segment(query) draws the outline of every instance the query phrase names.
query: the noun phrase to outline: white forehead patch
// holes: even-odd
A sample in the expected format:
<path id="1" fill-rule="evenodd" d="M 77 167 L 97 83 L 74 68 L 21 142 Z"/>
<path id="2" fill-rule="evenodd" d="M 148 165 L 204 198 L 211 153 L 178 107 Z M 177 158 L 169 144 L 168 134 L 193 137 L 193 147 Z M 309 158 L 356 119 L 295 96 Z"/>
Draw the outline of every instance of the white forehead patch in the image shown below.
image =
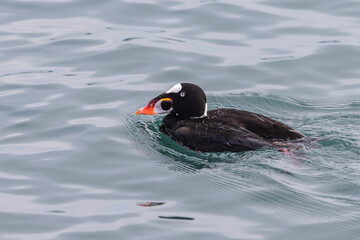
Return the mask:
<path id="1" fill-rule="evenodd" d="M 170 89 L 165 93 L 179 93 L 182 89 L 182 85 L 179 83 L 175 85 Z"/>

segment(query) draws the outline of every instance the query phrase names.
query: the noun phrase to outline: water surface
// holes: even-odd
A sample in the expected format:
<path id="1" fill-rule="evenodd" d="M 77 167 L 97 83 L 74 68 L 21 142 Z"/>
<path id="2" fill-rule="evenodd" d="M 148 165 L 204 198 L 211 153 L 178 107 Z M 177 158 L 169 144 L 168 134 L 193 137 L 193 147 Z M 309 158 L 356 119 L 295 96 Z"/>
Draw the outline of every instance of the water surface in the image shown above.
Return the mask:
<path id="1" fill-rule="evenodd" d="M 187 0 L 171 1 L 5 0 L 1 2 L 0 21 L 0 238 L 5 240 L 26 239 L 280 239 L 358 239 L 360 235 L 360 33 L 360 1 L 284 1 L 280 0 L 234 1 L 199 1 Z M 310 137 L 324 138 L 313 146 L 302 146 L 297 157 L 293 158 L 273 149 L 241 153 L 196 153 L 180 146 L 158 131 L 162 116 L 134 116 L 135 111 L 153 97 L 180 82 L 194 82 L 207 91 L 209 109 L 224 107 L 242 109 L 266 115 L 285 123 Z"/>

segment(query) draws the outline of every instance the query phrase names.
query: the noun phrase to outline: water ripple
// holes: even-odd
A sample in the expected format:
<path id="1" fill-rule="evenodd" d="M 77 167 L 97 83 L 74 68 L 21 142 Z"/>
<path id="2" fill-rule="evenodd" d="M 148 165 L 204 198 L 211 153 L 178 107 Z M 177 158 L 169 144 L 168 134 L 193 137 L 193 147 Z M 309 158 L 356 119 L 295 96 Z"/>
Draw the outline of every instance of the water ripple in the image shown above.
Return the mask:
<path id="1" fill-rule="evenodd" d="M 358 1 L 308 1 L 266 0 L 262 1 L 206 0 L 155 1 L 139 0 L 133 1 L 3 0 L 0 18 L 0 225 L 1 239 L 122 239 L 173 239 L 355 239 L 359 234 L 360 145 L 359 124 L 360 103 L 358 99 L 360 55 Z M 195 82 L 207 92 L 209 109 L 222 108 L 235 108 L 260 113 L 285 123 L 317 141 L 308 145 L 300 143 L 295 154 L 288 156 L 274 149 L 240 153 L 199 153 L 180 146 L 158 130 L 163 116 L 134 116 L 135 111 L 161 92 L 180 82 Z"/>

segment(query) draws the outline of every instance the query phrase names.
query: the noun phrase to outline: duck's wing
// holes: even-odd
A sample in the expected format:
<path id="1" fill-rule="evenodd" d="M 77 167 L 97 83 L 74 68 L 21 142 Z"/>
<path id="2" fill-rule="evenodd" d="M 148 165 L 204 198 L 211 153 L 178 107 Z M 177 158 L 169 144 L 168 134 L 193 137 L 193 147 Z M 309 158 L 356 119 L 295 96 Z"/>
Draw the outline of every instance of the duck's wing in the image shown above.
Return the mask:
<path id="1" fill-rule="evenodd" d="M 225 151 L 238 152 L 258 149 L 271 146 L 271 144 L 263 139 L 250 132 L 246 130 L 230 129 L 212 128 L 208 129 L 196 128 L 192 128 L 188 126 L 183 126 L 178 128 L 169 136 L 176 141 L 189 148 L 196 151 L 207 152 L 220 152 Z"/>
<path id="2" fill-rule="evenodd" d="M 229 119 L 230 119 L 234 122 L 232 124 L 242 127 L 266 140 L 270 141 L 277 140 L 292 140 L 302 138 L 304 137 L 304 135 L 284 124 L 268 117 L 255 113 L 233 109 L 221 109 L 215 110 L 213 114 L 219 114 L 215 111 L 225 112 Z"/>

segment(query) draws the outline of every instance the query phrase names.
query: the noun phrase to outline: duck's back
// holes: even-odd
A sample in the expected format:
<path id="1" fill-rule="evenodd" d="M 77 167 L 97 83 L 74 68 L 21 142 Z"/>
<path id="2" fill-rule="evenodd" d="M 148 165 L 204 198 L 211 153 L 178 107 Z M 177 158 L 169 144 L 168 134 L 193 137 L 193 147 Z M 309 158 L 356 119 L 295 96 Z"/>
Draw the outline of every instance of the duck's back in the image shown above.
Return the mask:
<path id="1" fill-rule="evenodd" d="M 163 120 L 161 127 L 162 131 L 176 141 L 196 151 L 209 152 L 215 152 L 228 151 L 237 152 L 251 150 L 272 146 L 272 141 L 284 141 L 302 138 L 304 136 L 282 123 L 259 114 L 233 109 L 218 109 L 207 112 L 209 116 L 197 119 L 189 119 L 183 120 L 172 114 L 166 116 Z"/>

